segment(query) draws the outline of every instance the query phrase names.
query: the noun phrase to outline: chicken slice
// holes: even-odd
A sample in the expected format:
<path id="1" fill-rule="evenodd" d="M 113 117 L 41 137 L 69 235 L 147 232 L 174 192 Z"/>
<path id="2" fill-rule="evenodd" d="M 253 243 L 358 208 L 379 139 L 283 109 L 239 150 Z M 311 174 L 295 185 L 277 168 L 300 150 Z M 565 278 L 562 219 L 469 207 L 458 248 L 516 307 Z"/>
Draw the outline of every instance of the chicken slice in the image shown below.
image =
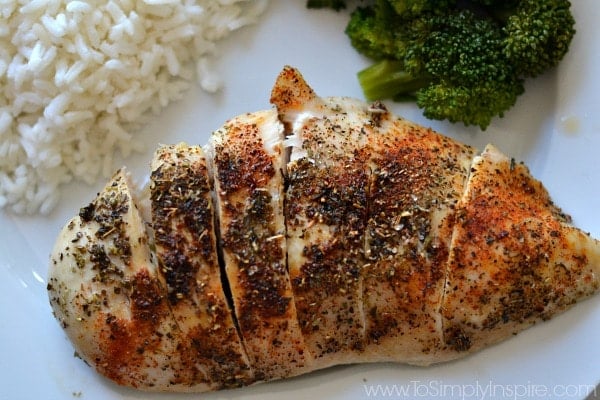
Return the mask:
<path id="1" fill-rule="evenodd" d="M 429 364 L 436 360 L 437 352 L 444 346 L 440 308 L 444 289 L 446 266 L 454 220 L 454 208 L 462 195 L 475 149 L 454 141 L 428 129 L 395 117 L 380 103 L 369 104 L 346 98 L 321 98 L 316 96 L 297 70 L 288 67 L 279 76 L 271 97 L 290 133 L 287 142 L 292 148 L 290 157 L 286 214 L 288 229 L 288 262 L 303 332 L 317 357 L 331 352 L 330 358 L 336 363 L 353 360 L 357 355 L 347 350 L 359 350 L 361 361 L 398 361 L 414 364 Z M 329 312 L 334 318 L 325 319 Z M 355 323 L 358 314 L 361 322 Z"/>
<path id="2" fill-rule="evenodd" d="M 363 298 L 366 320 L 366 357 L 374 361 L 400 361 L 412 364 L 429 364 L 436 361 L 437 353 L 443 343 L 440 309 L 445 279 L 445 270 L 453 227 L 455 205 L 462 196 L 470 165 L 476 151 L 472 147 L 458 143 L 431 130 L 395 117 L 381 105 L 380 117 L 373 133 L 368 136 L 369 165 L 372 171 L 368 197 L 368 220 L 366 232 L 368 263 L 363 266 L 364 285 Z"/>
<path id="3" fill-rule="evenodd" d="M 368 172 L 363 149 L 366 139 L 365 125 L 371 117 L 360 102 L 344 98 L 318 98 L 294 69 L 286 69 L 279 77 L 272 93 L 271 100 L 276 106 L 289 134 L 286 142 L 292 149 L 287 169 L 288 177 L 285 212 L 288 238 L 287 259 L 301 328 L 308 348 L 320 367 L 355 361 L 356 353 L 364 349 L 364 318 L 362 306 L 361 268 L 364 264 L 364 238 L 367 207 Z"/>
<path id="4" fill-rule="evenodd" d="M 570 225 L 569 220 L 552 202 L 547 192 L 539 181 L 535 180 L 524 165 L 516 163 L 502 154 L 494 146 L 488 146 L 473 164 L 465 195 L 461 200 L 457 209 L 457 218 L 452 240 L 442 312 L 446 353 L 439 355 L 439 361 L 462 356 L 509 337 L 537 322 L 546 320 L 580 300 L 596 292 L 600 286 L 600 242 Z"/>
<path id="5" fill-rule="evenodd" d="M 288 229 L 288 262 L 301 323 L 308 345 L 317 357 L 329 350 L 332 362 L 396 361 L 424 365 L 456 358 L 507 337 L 599 290 L 600 243 L 570 225 L 559 209 L 553 206 L 545 189 L 529 175 L 524 165 L 515 165 L 490 145 L 480 157 L 475 157 L 475 150 L 423 127 L 393 117 L 381 104 L 366 105 L 348 98 L 318 98 L 297 70 L 286 66 L 277 79 L 270 98 L 291 136 L 287 142 L 292 146 L 286 210 Z M 362 220 L 359 210 L 366 209 L 366 220 L 356 232 L 364 238 L 364 251 L 361 255 L 348 224 Z M 364 314 L 364 345 L 357 346 L 354 314 L 356 310 Z M 333 338 L 343 341 L 342 351 L 322 345 Z M 369 181 L 368 190 L 359 191 L 359 180 L 360 173 Z M 332 199 L 355 199 L 355 209 Z M 356 279 L 342 282 L 343 271 Z M 333 309 L 334 317 L 326 321 L 323 316 Z M 329 271 L 332 280 L 325 280 L 323 271 Z M 335 288 L 351 295 L 345 299 Z M 362 293 L 351 292 L 362 286 Z M 362 299 L 359 307 L 354 299 Z"/>
<path id="6" fill-rule="evenodd" d="M 79 214 L 66 224 L 58 237 L 52 253 L 48 284 L 50 300 L 54 313 L 72 342 L 78 355 L 103 375 L 119 384 L 140 388 L 164 390 L 205 390 L 205 386 L 194 387 L 195 373 L 191 363 L 192 354 L 181 350 L 181 334 L 171 313 L 157 267 L 156 259 L 151 251 L 145 226 L 134 202 L 126 173 L 120 169 L 93 202 L 80 210 Z"/>
<path id="7" fill-rule="evenodd" d="M 222 286 L 216 243 L 211 189 L 205 156 L 201 146 L 190 146 L 183 144 L 162 146 L 156 151 L 152 164 L 150 195 L 155 244 L 159 267 L 166 283 L 168 303 L 184 339 L 183 344 L 193 356 L 196 380 L 206 385 L 208 389 L 215 389 L 240 386 L 253 380 L 252 372 L 232 316 L 232 311 L 227 302 Z"/>
<path id="8" fill-rule="evenodd" d="M 298 324 L 294 299 L 286 266 L 286 235 L 283 211 L 283 171 L 284 167 L 283 129 L 275 110 L 242 115 L 231 120 L 213 134 L 210 143 L 210 153 L 213 158 L 214 178 L 222 252 L 227 278 L 242 339 L 257 381 L 287 377 L 301 373 L 312 361 L 306 349 Z"/>

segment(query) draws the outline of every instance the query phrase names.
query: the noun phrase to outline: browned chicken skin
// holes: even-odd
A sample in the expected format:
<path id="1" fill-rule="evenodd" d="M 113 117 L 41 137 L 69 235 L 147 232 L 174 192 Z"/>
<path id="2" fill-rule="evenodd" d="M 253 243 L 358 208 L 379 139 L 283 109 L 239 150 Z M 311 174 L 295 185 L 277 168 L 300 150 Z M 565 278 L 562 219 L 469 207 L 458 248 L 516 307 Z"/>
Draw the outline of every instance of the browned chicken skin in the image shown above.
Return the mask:
<path id="1" fill-rule="evenodd" d="M 480 155 L 472 148 L 393 115 L 381 103 L 369 104 L 343 97 L 319 98 L 294 68 L 284 67 L 270 95 L 275 109 L 241 115 L 226 122 L 212 137 L 207 149 L 183 144 L 159 147 L 153 160 L 149 198 L 137 198 L 123 170 L 119 171 L 94 201 L 80 211 L 60 233 L 51 257 L 48 288 L 52 309 L 81 357 L 100 373 L 119 384 L 154 391 L 208 391 L 288 377 L 337 364 L 386 361 L 424 365 L 456 359 L 507 338 L 537 322 L 545 320 L 598 291 L 600 284 L 600 242 L 574 227 L 526 167 L 511 160 L 490 145 Z M 137 206 L 151 209 L 146 222 Z"/>

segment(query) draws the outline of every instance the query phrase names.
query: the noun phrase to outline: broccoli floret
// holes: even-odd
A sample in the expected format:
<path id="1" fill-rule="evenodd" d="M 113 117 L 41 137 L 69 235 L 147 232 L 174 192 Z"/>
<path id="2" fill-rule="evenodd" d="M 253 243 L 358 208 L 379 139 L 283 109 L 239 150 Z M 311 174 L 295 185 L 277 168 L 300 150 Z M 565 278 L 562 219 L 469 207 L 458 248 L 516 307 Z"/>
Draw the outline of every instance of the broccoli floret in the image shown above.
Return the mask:
<path id="1" fill-rule="evenodd" d="M 353 11 L 345 30 L 346 34 L 350 38 L 352 46 L 359 52 L 368 57 L 375 59 L 391 58 L 395 57 L 399 43 L 401 43 L 399 38 L 400 30 L 398 27 L 396 16 L 386 0 L 376 0 L 375 3 L 367 7 L 359 7 Z"/>
<path id="2" fill-rule="evenodd" d="M 357 8 L 352 14 L 346 28 L 346 33 L 355 49 L 364 55 L 376 60 L 388 59 L 393 60 L 402 60 L 407 68 L 414 69 L 420 69 L 422 65 L 420 57 L 415 52 L 428 36 L 430 27 L 429 21 L 431 14 L 426 12 L 421 16 L 406 20 L 399 17 L 392 8 L 388 0 L 375 0 L 370 6 Z"/>
<path id="3" fill-rule="evenodd" d="M 419 19 L 427 33 L 425 40 L 415 40 L 405 45 L 406 49 L 402 57 L 393 61 L 386 60 L 375 64 L 359 73 L 358 77 L 365 96 L 370 100 L 385 98 L 401 99 L 416 98 L 417 104 L 428 118 L 447 119 L 453 122 L 461 121 L 467 125 L 477 125 L 484 129 L 488 126 L 493 117 L 500 116 L 515 103 L 517 96 L 523 92 L 523 85 L 503 53 L 503 39 L 501 27 L 491 19 L 479 17 L 469 10 L 460 9 L 442 16 L 431 14 L 424 14 Z"/>
<path id="4" fill-rule="evenodd" d="M 447 81 L 440 81 L 429 85 L 417 91 L 416 96 L 418 105 L 423 111 L 424 116 L 431 119 L 446 120 L 454 123 L 461 122 L 467 125 L 477 125 L 484 131 L 495 116 L 502 117 L 506 111 L 514 105 L 517 99 L 524 91 L 523 82 L 517 78 L 505 81 L 487 81 L 481 84 L 470 86 L 457 85 Z"/>
<path id="5" fill-rule="evenodd" d="M 425 116 L 432 119 L 446 119 L 452 122 L 462 122 L 466 125 L 477 125 L 484 130 L 495 116 L 503 116 L 504 112 L 514 105 L 518 96 L 524 92 L 523 82 L 515 72 L 514 68 L 503 54 L 504 37 L 500 26 L 491 19 L 478 16 L 468 10 L 462 10 L 445 17 L 434 17 L 431 21 L 434 29 L 421 48 L 421 56 L 425 64 L 425 74 L 432 77 L 429 84 L 416 92 L 417 104 L 422 109 Z"/>
<path id="6" fill-rule="evenodd" d="M 513 14 L 509 16 L 504 28 L 506 39 L 504 53 L 511 63 L 517 67 L 517 73 L 525 77 L 534 77 L 557 65 L 567 52 L 572 39 L 575 33 L 575 20 L 570 11 L 571 3 L 567 0 L 521 0 Z"/>
<path id="7" fill-rule="evenodd" d="M 389 0 L 390 5 L 394 8 L 395 12 L 404 19 L 413 18 L 422 14 L 425 12 L 435 12 L 443 11 L 448 9 L 456 4 L 456 0 Z"/>
<path id="8" fill-rule="evenodd" d="M 503 115 L 524 91 L 524 79 L 538 74 L 557 64 L 564 56 L 575 31 L 569 0 L 372 0 L 370 5 L 361 7 L 354 12 L 346 31 L 356 49 L 378 62 L 358 73 L 358 77 L 366 98 L 370 100 L 389 98 L 397 100 L 414 99 L 427 118 L 443 119 L 486 128 L 494 117 Z"/>
<path id="9" fill-rule="evenodd" d="M 306 7 L 314 9 L 326 8 L 330 8 L 338 11 L 342 9 L 346 8 L 346 0 L 307 0 Z"/>
<path id="10" fill-rule="evenodd" d="M 508 77 L 513 75 L 514 71 L 503 54 L 503 39 L 501 27 L 490 19 L 479 17 L 469 10 L 461 10 L 445 16 L 435 16 L 430 19 L 431 31 L 428 37 L 418 49 L 418 56 L 423 60 L 427 73 L 439 79 L 449 80 L 455 84 L 471 86 L 484 82 L 495 80 L 504 80 Z"/>

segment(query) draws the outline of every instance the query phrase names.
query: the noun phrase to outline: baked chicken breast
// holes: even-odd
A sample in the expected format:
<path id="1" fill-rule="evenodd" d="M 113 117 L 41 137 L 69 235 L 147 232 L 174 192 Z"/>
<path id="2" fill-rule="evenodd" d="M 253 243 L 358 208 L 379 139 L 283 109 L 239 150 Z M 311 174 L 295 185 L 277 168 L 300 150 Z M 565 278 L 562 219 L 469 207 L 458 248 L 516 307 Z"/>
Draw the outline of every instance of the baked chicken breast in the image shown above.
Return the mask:
<path id="1" fill-rule="evenodd" d="M 184 144 L 160 146 L 151 164 L 151 182 L 147 193 L 135 190 L 124 169 L 119 170 L 96 198 L 64 226 L 55 243 L 49 268 L 48 291 L 54 314 L 83 360 L 115 383 L 150 391 L 210 391 L 289 377 L 338 364 L 386 361 L 425 365 L 456 359 L 506 339 L 537 322 L 548 319 L 597 292 L 600 286 L 600 242 L 573 226 L 528 169 L 489 144 L 482 152 L 391 114 L 382 103 L 367 104 L 347 97 L 318 97 L 296 68 L 284 67 L 271 92 L 272 109 L 235 116 L 215 132 L 205 148 Z"/>

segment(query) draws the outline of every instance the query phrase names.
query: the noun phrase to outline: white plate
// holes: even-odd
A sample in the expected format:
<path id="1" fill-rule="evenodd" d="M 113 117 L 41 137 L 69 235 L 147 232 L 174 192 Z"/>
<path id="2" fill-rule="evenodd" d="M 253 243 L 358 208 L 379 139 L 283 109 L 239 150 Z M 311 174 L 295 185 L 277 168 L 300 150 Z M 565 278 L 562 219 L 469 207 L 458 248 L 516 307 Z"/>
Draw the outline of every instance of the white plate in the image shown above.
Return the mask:
<path id="1" fill-rule="evenodd" d="M 363 365 L 334 368 L 294 379 L 201 396 L 206 399 L 227 398 L 286 399 L 323 398 L 331 399 L 398 398 L 529 398 L 584 398 L 600 380 L 600 296 L 596 296 L 553 320 L 539 325 L 507 341 L 460 361 L 428 368 L 418 368 L 401 365 Z M 488 142 L 496 143 L 502 150 L 529 165 L 534 175 L 544 182 L 558 205 L 573 216 L 575 223 L 596 237 L 600 237 L 600 163 L 598 159 L 600 148 L 600 79 L 597 74 L 600 63 L 600 43 L 597 39 L 597 23 L 600 19 L 600 8 L 594 0 L 576 0 L 573 5 L 578 31 L 568 57 L 558 69 L 528 84 L 526 93 L 509 113 L 484 132 L 444 123 L 426 121 L 414 106 L 392 105 L 395 111 L 408 118 L 430 125 L 444 133 L 481 148 Z M 145 130 L 148 152 L 122 161 L 141 180 L 148 172 L 148 163 L 155 145 L 183 140 L 204 144 L 210 132 L 236 114 L 270 107 L 268 100 L 274 79 L 284 64 L 296 65 L 319 94 L 362 97 L 354 74 L 369 63 L 351 48 L 343 32 L 348 14 L 328 11 L 306 11 L 303 0 L 274 1 L 259 24 L 239 32 L 226 41 L 217 66 L 227 81 L 222 94 L 211 96 L 196 90 L 169 108 Z M 49 217 L 22 217 L 0 214 L 0 355 L 1 399 L 172 399 L 196 398 L 200 396 L 151 395 L 117 387 L 99 376 L 73 355 L 73 350 L 51 313 L 47 299 L 45 284 L 48 256 L 59 229 L 80 207 L 90 201 L 104 182 L 91 186 L 75 184 L 65 188 L 62 202 Z"/>

